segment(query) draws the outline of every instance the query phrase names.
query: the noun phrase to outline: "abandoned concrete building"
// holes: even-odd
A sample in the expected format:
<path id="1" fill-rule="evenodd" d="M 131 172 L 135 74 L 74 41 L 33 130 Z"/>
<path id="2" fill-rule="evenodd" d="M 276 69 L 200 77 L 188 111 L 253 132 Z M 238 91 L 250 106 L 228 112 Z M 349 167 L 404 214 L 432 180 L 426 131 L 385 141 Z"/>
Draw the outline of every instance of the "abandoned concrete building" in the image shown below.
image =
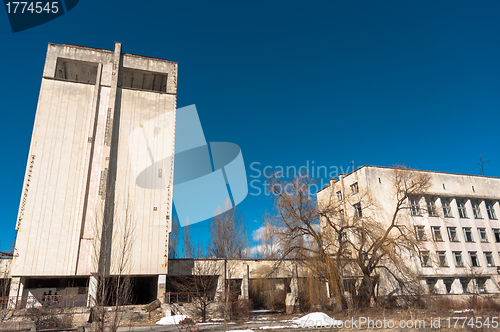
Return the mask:
<path id="1" fill-rule="evenodd" d="M 126 275 L 132 277 L 133 293 L 129 304 L 146 304 L 158 298 L 163 302 L 178 301 L 190 290 L 179 287 L 179 279 L 185 285 L 193 276 L 202 275 L 211 280 L 208 292 L 225 291 L 225 284 L 229 283 L 239 299 L 249 299 L 249 286 L 269 262 L 234 260 L 180 260 L 169 263 L 168 255 L 172 210 L 177 84 L 177 62 L 122 53 L 122 44 L 116 43 L 113 51 L 70 45 L 49 44 L 43 74 L 16 227 L 17 236 L 13 255 L 3 255 L 0 260 L 3 306 L 8 301 L 18 307 L 39 306 L 47 296 L 56 295 L 60 306 L 90 306 L 95 298 L 99 276 Z M 296 301 L 296 268 L 276 273 L 276 286 L 284 301 L 287 291 L 292 310 Z M 118 263 L 125 257 L 129 263 L 124 267 Z"/>
<path id="2" fill-rule="evenodd" d="M 424 192 L 409 198 L 404 214 L 410 229 L 414 228 L 418 244 L 420 257 L 409 258 L 421 282 L 421 286 L 430 294 L 441 294 L 500 293 L 500 222 L 498 218 L 500 211 L 500 178 L 484 176 L 468 175 L 423 171 L 414 171 L 427 174 L 430 179 L 430 188 Z M 377 220 L 388 221 L 395 208 L 394 183 L 396 168 L 371 166 L 363 166 L 348 174 L 339 176 L 318 193 L 318 201 L 332 199 L 340 201 L 345 200 L 349 201 L 346 213 L 362 215 L 376 211 L 379 215 Z M 365 206 L 362 197 L 369 197 L 369 206 Z M 394 289 L 387 289 L 389 294 Z"/>
<path id="3" fill-rule="evenodd" d="M 95 291 L 96 273 L 101 271 L 112 275 L 118 272 L 116 248 L 126 245 L 132 229 L 134 238 L 133 248 L 127 249 L 131 259 L 126 274 L 134 276 L 135 300 L 140 303 L 150 302 L 164 285 L 168 259 L 168 240 L 171 222 L 174 139 L 177 79 L 177 63 L 164 60 L 122 53 L 120 43 L 115 43 L 114 51 L 67 45 L 49 44 L 44 69 L 16 227 L 17 235 L 11 270 L 10 296 L 36 296 L 57 290 L 60 296 L 79 295 L 84 298 Z"/>
<path id="4" fill-rule="evenodd" d="M 303 263 L 287 260 L 271 273 L 276 264 L 273 260 L 253 259 L 168 259 L 169 235 L 171 231 L 177 90 L 177 62 L 122 53 L 120 43 L 116 43 L 113 51 L 78 46 L 49 44 L 44 69 L 16 227 L 17 233 L 14 254 L 0 255 L 0 298 L 15 299 L 15 306 L 40 305 L 42 296 L 57 294 L 66 306 L 90 306 L 95 296 L 99 276 L 127 275 L 133 279 L 131 304 L 146 304 L 158 298 L 164 303 L 189 302 L 189 294 L 201 291 L 187 287 L 193 280 L 203 280 L 205 290 L 215 297 L 229 290 L 235 299 L 252 300 L 255 306 L 264 306 L 262 298 L 281 303 L 290 313 L 298 309 L 300 283 L 310 275 Z M 500 178 L 428 172 L 432 177 L 432 187 L 428 192 L 411 200 L 408 219 L 421 238 L 421 260 L 415 261 L 415 266 L 430 294 L 462 294 L 477 286 L 482 292 L 498 293 L 500 257 Z M 318 192 L 318 201 L 334 194 L 340 199 L 350 192 L 354 194 L 362 188 L 373 193 L 383 208 L 391 209 L 390 190 L 392 168 L 364 166 L 335 180 Z M 324 283 L 314 291 L 328 297 L 328 286 Z M 126 267 L 118 264 L 125 254 L 129 263 Z M 263 279 L 273 282 L 261 285 Z"/>

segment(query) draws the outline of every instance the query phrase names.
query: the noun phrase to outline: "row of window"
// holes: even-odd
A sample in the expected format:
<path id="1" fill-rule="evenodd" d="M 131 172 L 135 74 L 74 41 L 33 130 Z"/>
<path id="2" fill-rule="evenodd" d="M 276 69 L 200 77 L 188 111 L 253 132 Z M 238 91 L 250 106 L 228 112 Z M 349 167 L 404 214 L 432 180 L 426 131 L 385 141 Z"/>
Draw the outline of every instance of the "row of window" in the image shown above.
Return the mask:
<path id="1" fill-rule="evenodd" d="M 433 241 L 442 242 L 443 238 L 441 230 L 441 226 L 431 226 L 432 239 Z M 450 242 L 459 242 L 457 227 L 447 227 L 448 238 Z M 425 226 L 415 226 L 416 237 L 418 241 L 426 241 L 427 237 L 425 231 Z M 471 227 L 462 227 L 465 242 L 475 242 L 472 229 Z M 477 227 L 480 242 L 485 243 L 489 242 L 487 233 L 486 228 Z M 495 242 L 500 243 L 500 228 L 494 228 L 493 231 Z"/>
<path id="2" fill-rule="evenodd" d="M 477 287 L 477 290 L 481 293 L 486 293 L 486 282 L 489 278 L 484 277 L 482 278 L 457 278 L 461 284 L 463 293 L 469 293 L 469 286 L 472 281 L 472 287 Z M 426 278 L 426 282 L 429 288 L 429 293 L 436 293 L 437 291 L 436 286 L 438 279 L 436 278 Z M 454 283 L 455 279 L 451 278 L 443 278 L 443 282 L 446 288 L 447 293 L 451 293 L 452 284 Z"/>
<path id="3" fill-rule="evenodd" d="M 481 200 L 471 199 L 455 199 L 458 211 L 459 218 L 469 218 L 465 202 L 470 201 L 474 218 L 477 219 L 483 219 L 480 206 L 481 204 Z M 420 199 L 416 197 L 409 197 L 410 214 L 413 216 L 422 216 L 422 209 L 420 205 Z M 436 217 L 438 216 L 436 204 L 436 198 L 432 197 L 425 197 L 425 203 L 427 212 L 429 217 Z M 440 198 L 443 213 L 444 217 L 452 218 L 453 214 L 451 204 L 452 200 L 449 198 Z M 488 218 L 492 220 L 496 220 L 497 216 L 494 209 L 494 202 L 487 200 L 484 201 Z"/>
<path id="4" fill-rule="evenodd" d="M 432 262 L 431 257 L 429 251 L 421 251 L 421 263 L 422 267 L 432 267 Z M 454 263 L 456 267 L 465 267 L 461 251 L 452 251 Z M 439 266 L 444 267 L 449 267 L 446 251 L 438 251 L 437 254 Z M 470 266 L 475 267 L 479 267 L 480 265 L 477 253 L 476 251 L 468 252 L 470 260 Z M 486 263 L 488 267 L 494 266 L 492 252 L 484 252 Z"/>

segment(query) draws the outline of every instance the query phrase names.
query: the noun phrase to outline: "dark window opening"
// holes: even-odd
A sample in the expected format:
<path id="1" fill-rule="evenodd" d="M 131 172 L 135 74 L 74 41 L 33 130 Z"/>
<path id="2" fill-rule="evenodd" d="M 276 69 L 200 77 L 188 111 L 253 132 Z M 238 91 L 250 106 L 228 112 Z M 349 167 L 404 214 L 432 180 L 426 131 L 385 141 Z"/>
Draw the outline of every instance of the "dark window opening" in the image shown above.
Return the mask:
<path id="1" fill-rule="evenodd" d="M 123 88 L 128 88 L 144 90 L 162 92 L 167 92 L 167 79 L 168 75 L 164 73 L 159 73 L 140 70 L 128 68 L 123 68 L 120 78 L 120 83 L 119 85 Z"/>
<path id="2" fill-rule="evenodd" d="M 56 65 L 56 71 L 54 77 L 59 79 L 81 83 L 95 84 L 97 77 L 97 70 L 98 66 L 97 63 L 73 60 L 62 58 L 58 58 Z"/>
<path id="3" fill-rule="evenodd" d="M 4 297 L 9 296 L 10 284 L 11 279 L 7 278 L 0 278 L 0 297 Z"/>

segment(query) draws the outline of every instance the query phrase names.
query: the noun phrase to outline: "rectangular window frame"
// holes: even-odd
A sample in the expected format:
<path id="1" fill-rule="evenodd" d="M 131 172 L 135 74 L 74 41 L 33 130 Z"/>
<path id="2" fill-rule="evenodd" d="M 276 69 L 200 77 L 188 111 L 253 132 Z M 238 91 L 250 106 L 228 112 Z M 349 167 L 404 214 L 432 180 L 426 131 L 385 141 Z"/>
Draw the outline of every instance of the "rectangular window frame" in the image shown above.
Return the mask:
<path id="1" fill-rule="evenodd" d="M 465 242 L 471 243 L 475 242 L 473 238 L 472 229 L 471 227 L 463 227 L 464 238 Z"/>
<path id="2" fill-rule="evenodd" d="M 462 199 L 456 199 L 456 202 L 459 214 L 459 218 L 464 219 L 468 219 L 468 216 L 466 206 L 466 201 L 465 201 Z"/>
<path id="3" fill-rule="evenodd" d="M 453 218 L 453 214 L 452 212 L 450 200 L 447 198 L 441 198 L 441 202 L 443 211 L 443 214 L 445 218 Z"/>
<path id="4" fill-rule="evenodd" d="M 415 232 L 417 241 L 427 241 L 426 233 L 425 232 L 425 226 L 424 226 L 419 225 L 415 226 Z"/>
<path id="5" fill-rule="evenodd" d="M 493 228 L 493 229 L 495 240 L 496 243 L 500 243 L 500 229 L 496 228 Z"/>
<path id="6" fill-rule="evenodd" d="M 478 229 L 479 237 L 481 243 L 489 243 L 487 235 L 486 228 L 476 228 Z"/>
<path id="7" fill-rule="evenodd" d="M 357 218 L 361 218 L 363 216 L 362 211 L 361 203 L 357 203 L 353 205 L 353 206 L 355 210 L 355 215 Z"/>
<path id="8" fill-rule="evenodd" d="M 456 227 L 447 227 L 447 231 L 450 243 L 451 242 L 459 242 L 458 237 L 457 230 L 456 232 Z"/>
<path id="9" fill-rule="evenodd" d="M 429 217 L 438 217 L 438 215 L 435 202 L 435 198 L 433 197 L 426 197 L 426 201 L 427 211 Z"/>
<path id="10" fill-rule="evenodd" d="M 475 219 L 483 219 L 480 208 L 480 201 L 476 200 L 471 200 L 471 205 L 473 210 L 473 214 Z"/>
<path id="11" fill-rule="evenodd" d="M 424 267 L 432 267 L 432 262 L 431 257 L 429 251 L 422 251 L 421 254 L 421 266 Z"/>
<path id="12" fill-rule="evenodd" d="M 485 201 L 486 208 L 489 220 L 497 220 L 497 217 L 494 208 L 494 202 L 492 201 Z"/>
<path id="13" fill-rule="evenodd" d="M 410 209 L 410 215 L 413 216 L 421 216 L 420 206 L 419 202 L 419 198 L 417 197 L 410 196 L 409 198 L 408 196 L 408 201 Z"/>
<path id="14" fill-rule="evenodd" d="M 351 183 L 350 187 L 353 194 L 357 194 L 359 191 L 358 182 L 356 182 L 352 184 Z"/>
<path id="15" fill-rule="evenodd" d="M 484 252 L 485 256 L 486 263 L 488 267 L 492 267 L 495 266 L 494 263 L 492 252 Z"/>
<path id="16" fill-rule="evenodd" d="M 470 251 L 469 253 L 469 257 L 471 262 L 471 266 L 474 267 L 479 267 L 480 265 L 478 257 L 476 251 Z"/>
<path id="17" fill-rule="evenodd" d="M 431 226 L 431 230 L 433 239 L 433 241 L 438 242 L 443 242 L 441 230 L 441 227 L 439 226 Z"/>
<path id="18" fill-rule="evenodd" d="M 454 259 L 456 268 L 457 267 L 464 267 L 462 256 L 462 252 L 460 251 L 454 251 L 453 254 Z"/>
<path id="19" fill-rule="evenodd" d="M 439 264 L 440 267 L 449 267 L 446 256 L 446 251 L 439 251 L 437 252 Z"/>

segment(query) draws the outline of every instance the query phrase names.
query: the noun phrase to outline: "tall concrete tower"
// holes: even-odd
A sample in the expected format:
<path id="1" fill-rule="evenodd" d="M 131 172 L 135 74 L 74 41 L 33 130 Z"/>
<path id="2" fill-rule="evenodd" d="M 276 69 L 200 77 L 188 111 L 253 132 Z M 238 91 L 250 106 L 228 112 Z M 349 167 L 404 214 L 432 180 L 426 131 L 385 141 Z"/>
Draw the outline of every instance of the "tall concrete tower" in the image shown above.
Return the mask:
<path id="1" fill-rule="evenodd" d="M 128 244 L 126 274 L 137 276 L 136 283 L 150 289 L 160 288 L 167 270 L 168 236 L 171 228 L 173 168 L 177 82 L 177 63 L 164 60 L 122 53 L 120 43 L 115 43 L 114 51 L 67 45 L 49 44 L 45 64 L 16 227 L 17 237 L 12 269 L 11 296 L 36 295 L 44 290 L 57 288 L 60 294 L 75 292 L 75 284 L 81 293 L 83 288 L 92 292 L 92 276 L 98 273 L 117 274 L 119 252 Z"/>

